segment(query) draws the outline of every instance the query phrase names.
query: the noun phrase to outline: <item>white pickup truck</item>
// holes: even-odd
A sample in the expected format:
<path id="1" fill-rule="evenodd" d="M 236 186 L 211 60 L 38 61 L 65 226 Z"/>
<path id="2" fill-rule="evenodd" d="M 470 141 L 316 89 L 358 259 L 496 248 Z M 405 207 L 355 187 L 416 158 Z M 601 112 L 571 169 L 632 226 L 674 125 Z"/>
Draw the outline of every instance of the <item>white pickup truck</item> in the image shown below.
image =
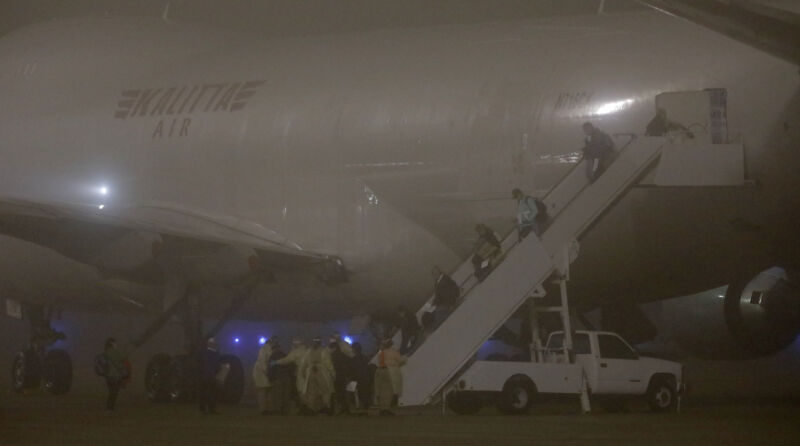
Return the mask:
<path id="1" fill-rule="evenodd" d="M 651 409 L 657 412 L 673 411 L 678 407 L 678 399 L 684 387 L 682 365 L 675 362 L 640 356 L 625 340 L 615 333 L 598 331 L 576 331 L 573 335 L 572 362 L 568 362 L 563 347 L 565 333 L 558 331 L 550 334 L 545 349 L 529 362 L 491 361 L 475 361 L 453 382 L 452 390 L 447 395 L 447 404 L 455 413 L 466 414 L 475 413 L 485 405 L 494 402 L 500 411 L 507 414 L 525 413 L 529 409 L 537 394 L 581 395 L 584 389 L 592 398 L 601 397 L 609 408 L 619 407 L 629 397 L 645 397 Z"/>

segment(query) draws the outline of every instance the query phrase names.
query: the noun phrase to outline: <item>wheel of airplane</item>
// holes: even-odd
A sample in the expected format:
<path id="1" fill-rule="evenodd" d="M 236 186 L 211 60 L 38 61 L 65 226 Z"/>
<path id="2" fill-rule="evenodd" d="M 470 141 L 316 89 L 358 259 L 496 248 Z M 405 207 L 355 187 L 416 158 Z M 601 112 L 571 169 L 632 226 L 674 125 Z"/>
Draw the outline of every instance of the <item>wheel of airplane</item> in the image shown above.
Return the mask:
<path id="1" fill-rule="evenodd" d="M 477 413 L 483 407 L 483 401 L 476 395 L 470 392 L 458 391 L 454 391 L 447 395 L 446 406 L 455 413 L 461 415 L 471 415 Z"/>
<path id="2" fill-rule="evenodd" d="M 156 354 L 148 361 L 145 372 L 145 387 L 146 393 L 149 399 L 154 402 L 169 402 L 169 387 L 170 367 L 171 359 L 169 355 L 165 354 Z"/>
<path id="3" fill-rule="evenodd" d="M 222 355 L 220 361 L 224 364 L 230 364 L 230 369 L 221 387 L 219 395 L 219 401 L 223 403 L 232 404 L 238 404 L 243 396 L 244 390 L 244 370 L 241 361 L 234 355 Z"/>
<path id="4" fill-rule="evenodd" d="M 174 402 L 185 402 L 192 401 L 196 395 L 196 382 L 198 370 L 196 361 L 189 355 L 177 355 L 172 360 L 169 367 L 169 377 L 168 381 L 169 393 L 169 399 Z"/>
<path id="5" fill-rule="evenodd" d="M 15 356 L 12 365 L 12 384 L 15 391 L 20 392 L 26 389 L 33 388 L 39 386 L 41 378 L 41 373 L 40 362 L 38 356 L 34 350 L 30 349 L 19 352 Z"/>
<path id="6" fill-rule="evenodd" d="M 41 373 L 44 387 L 47 391 L 55 395 L 59 395 L 67 393 L 71 387 L 73 375 L 73 371 L 71 359 L 69 355 L 66 351 L 59 349 L 53 349 L 46 352 L 44 358 L 41 369 Z"/>
<path id="7" fill-rule="evenodd" d="M 675 410 L 677 406 L 677 397 L 674 383 L 670 378 L 662 377 L 654 377 L 651 381 L 647 394 L 647 401 L 651 410 L 655 412 L 667 412 Z"/>
<path id="8" fill-rule="evenodd" d="M 529 410 L 536 392 L 535 384 L 527 376 L 521 375 L 515 375 L 507 380 L 499 397 L 497 405 L 498 409 L 501 413 L 511 415 L 524 414 Z"/>

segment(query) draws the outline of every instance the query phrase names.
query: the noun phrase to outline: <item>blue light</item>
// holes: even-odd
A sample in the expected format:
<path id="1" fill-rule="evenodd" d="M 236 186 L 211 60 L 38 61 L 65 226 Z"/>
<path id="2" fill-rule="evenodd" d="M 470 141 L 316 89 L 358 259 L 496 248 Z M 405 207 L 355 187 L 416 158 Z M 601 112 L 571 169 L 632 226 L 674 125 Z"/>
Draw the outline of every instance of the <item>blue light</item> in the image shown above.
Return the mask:
<path id="1" fill-rule="evenodd" d="M 240 342 L 240 338 L 236 337 L 234 338 L 234 342 L 238 344 Z"/>
<path id="2" fill-rule="evenodd" d="M 343 339 L 346 343 L 351 344 L 354 342 L 350 336 L 344 336 Z"/>
<path id="3" fill-rule="evenodd" d="M 260 345 L 264 345 L 265 344 L 267 340 L 266 337 L 262 336 L 259 339 L 259 343 Z"/>

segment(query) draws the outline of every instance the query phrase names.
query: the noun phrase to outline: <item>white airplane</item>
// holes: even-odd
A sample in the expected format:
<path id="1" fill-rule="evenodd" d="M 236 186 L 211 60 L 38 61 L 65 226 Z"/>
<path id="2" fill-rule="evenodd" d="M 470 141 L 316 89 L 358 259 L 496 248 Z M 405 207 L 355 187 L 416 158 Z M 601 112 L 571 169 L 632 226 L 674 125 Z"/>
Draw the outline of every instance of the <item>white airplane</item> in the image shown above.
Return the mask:
<path id="1" fill-rule="evenodd" d="M 800 259 L 796 223 L 800 214 L 800 124 L 800 82 L 794 45 L 768 39 L 739 42 L 660 11 L 568 16 L 519 21 L 268 40 L 181 23 L 138 19 L 57 20 L 16 30 L 0 39 L 0 234 L 0 283 L 10 314 L 24 308 L 91 308 L 108 303 L 167 311 L 201 295 L 205 315 L 218 316 L 235 292 L 251 297 L 247 318 L 282 320 L 340 320 L 400 305 L 416 308 L 429 297 L 433 264 L 452 269 L 474 249 L 474 224 L 482 221 L 503 235 L 514 228 L 513 187 L 542 195 L 579 160 L 586 120 L 610 134 L 642 133 L 659 103 L 701 143 L 743 142 L 742 178 L 712 187 L 694 187 L 729 164 L 729 159 L 694 160 L 686 169 L 701 173 L 677 187 L 642 186 L 632 189 L 581 239 L 581 255 L 572 267 L 571 296 L 579 309 L 620 308 L 731 284 L 725 303 L 730 330 L 747 350 L 759 355 L 777 350 L 798 333 L 796 318 L 775 331 L 757 324 L 796 308 L 799 297 L 790 287 L 751 320 L 746 308 L 761 301 L 741 297 L 744 286 L 761 271 L 777 265 L 790 275 Z M 53 339 L 46 315 L 31 311 L 33 350 L 21 353 L 14 365 L 18 389 L 39 380 L 25 370 Z M 795 14 L 771 19 L 797 26 Z"/>

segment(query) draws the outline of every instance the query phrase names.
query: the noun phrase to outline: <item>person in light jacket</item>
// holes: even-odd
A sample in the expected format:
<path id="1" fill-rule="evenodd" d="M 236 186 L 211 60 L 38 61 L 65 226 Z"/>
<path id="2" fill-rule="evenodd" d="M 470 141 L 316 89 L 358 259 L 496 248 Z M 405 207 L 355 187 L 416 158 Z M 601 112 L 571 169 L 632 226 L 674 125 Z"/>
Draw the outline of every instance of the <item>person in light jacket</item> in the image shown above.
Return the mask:
<path id="1" fill-rule="evenodd" d="M 268 369 L 272 354 L 272 347 L 277 342 L 277 338 L 273 337 L 261 347 L 258 353 L 257 361 L 254 365 L 252 373 L 253 380 L 256 391 L 259 408 L 261 414 L 266 415 L 270 413 L 269 400 L 269 395 L 272 385 L 268 376 Z"/>
<path id="2" fill-rule="evenodd" d="M 322 346 L 321 338 L 317 337 L 313 341 L 312 345 L 304 357 L 298 370 L 298 375 L 303 377 L 299 393 L 307 409 L 314 413 L 331 413 L 331 400 L 334 390 L 335 371 L 328 348 Z"/>
<path id="3" fill-rule="evenodd" d="M 391 409 L 393 402 L 402 395 L 403 387 L 403 381 L 401 367 L 407 362 L 407 358 L 392 347 L 393 341 L 390 338 L 383 340 L 381 349 L 378 353 L 378 366 L 376 371 L 374 380 L 375 392 L 375 402 L 381 416 L 394 415 Z"/>
<path id="4" fill-rule="evenodd" d="M 294 338 L 292 343 L 294 348 L 284 357 L 275 361 L 271 361 L 276 365 L 292 367 L 294 368 L 295 380 L 295 385 L 298 395 L 301 395 L 300 391 L 301 387 L 304 387 L 305 377 L 301 375 L 300 366 L 308 351 L 308 349 L 302 339 L 298 338 Z M 300 404 L 300 413 L 306 413 L 307 409 L 303 405 L 303 401 L 301 397 L 299 404 Z"/>

